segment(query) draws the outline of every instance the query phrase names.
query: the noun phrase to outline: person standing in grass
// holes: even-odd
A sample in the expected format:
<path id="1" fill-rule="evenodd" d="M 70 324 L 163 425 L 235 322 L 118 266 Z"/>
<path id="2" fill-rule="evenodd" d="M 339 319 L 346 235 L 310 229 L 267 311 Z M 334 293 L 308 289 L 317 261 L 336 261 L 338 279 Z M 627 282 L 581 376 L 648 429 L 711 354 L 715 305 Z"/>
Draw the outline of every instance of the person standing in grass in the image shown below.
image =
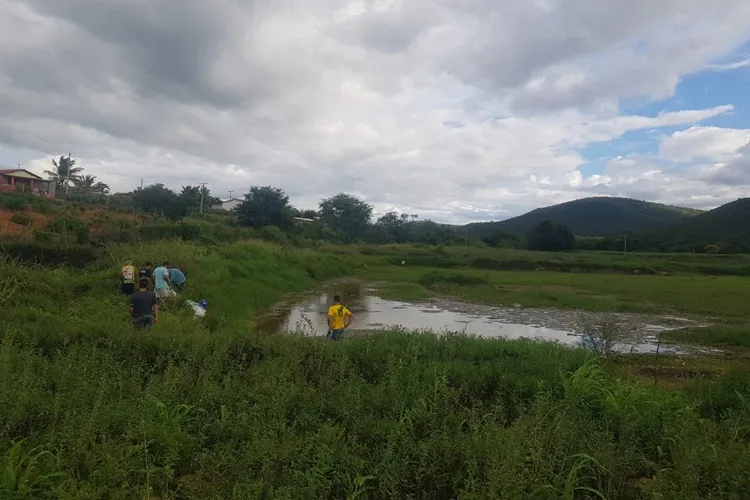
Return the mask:
<path id="1" fill-rule="evenodd" d="M 336 341 L 346 328 L 350 326 L 353 320 L 353 315 L 345 306 L 341 304 L 341 299 L 339 295 L 335 295 L 333 299 L 333 304 L 328 311 L 328 337 L 332 340 Z"/>
<path id="2" fill-rule="evenodd" d="M 155 293 L 148 290 L 151 281 L 147 278 L 140 278 L 139 283 L 139 290 L 131 295 L 130 310 L 135 328 L 149 328 L 158 323 L 158 301 Z"/>
<path id="3" fill-rule="evenodd" d="M 174 266 L 169 269 L 169 277 L 170 283 L 174 286 L 175 290 L 181 290 L 186 282 L 186 278 L 184 274 L 177 266 Z"/>
<path id="4" fill-rule="evenodd" d="M 170 279 L 168 268 L 169 264 L 166 260 L 158 267 L 153 270 L 154 292 L 157 298 L 164 300 L 170 296 L 170 289 L 169 285 Z"/>
<path id="5" fill-rule="evenodd" d="M 153 267 L 151 262 L 146 262 L 143 266 L 139 271 L 139 278 L 147 278 L 151 283 L 153 271 Z M 149 286 L 149 290 L 151 288 L 150 284 Z"/>
<path id="6" fill-rule="evenodd" d="M 136 272 L 135 268 L 129 259 L 122 268 L 120 273 L 121 283 L 121 290 L 123 295 L 132 295 L 135 291 L 135 276 Z"/>

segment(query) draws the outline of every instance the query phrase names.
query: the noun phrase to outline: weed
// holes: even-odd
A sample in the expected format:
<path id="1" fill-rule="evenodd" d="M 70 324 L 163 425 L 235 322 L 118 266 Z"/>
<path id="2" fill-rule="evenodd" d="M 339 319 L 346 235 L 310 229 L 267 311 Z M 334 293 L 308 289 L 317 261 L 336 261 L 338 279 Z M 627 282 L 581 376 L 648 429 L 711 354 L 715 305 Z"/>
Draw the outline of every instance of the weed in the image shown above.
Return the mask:
<path id="1" fill-rule="evenodd" d="M 671 391 L 615 378 L 608 367 L 617 357 L 603 361 L 589 351 L 549 343 L 401 332 L 378 332 L 346 342 L 323 342 L 300 335 L 263 335 L 252 331 L 258 315 L 288 292 L 302 291 L 321 279 L 357 274 L 370 257 L 282 247 L 256 242 L 204 245 L 180 239 L 104 247 L 85 265 L 39 267 L 0 257 L 0 293 L 11 302 L 0 315 L 0 429 L 4 498 L 467 498 L 742 498 L 750 489 L 749 390 L 745 371 Z M 139 263 L 163 259 L 178 261 L 190 269 L 190 294 L 207 299 L 212 306 L 204 323 L 179 308 L 165 311 L 156 327 L 146 332 L 131 329 L 125 300 L 117 293 L 118 271 L 125 259 Z M 509 273 L 457 270 L 440 273 L 485 279 L 490 285 L 462 284 L 453 278 L 434 281 L 465 294 L 492 294 L 496 286 L 549 285 L 562 275 L 547 273 Z M 583 290 L 639 290 L 641 296 L 654 293 L 649 277 L 599 276 L 588 282 L 571 273 L 571 287 Z M 383 277 L 406 276 L 411 292 L 428 270 L 400 267 L 369 268 Z M 711 279 L 702 277 L 690 292 L 712 290 Z M 732 311 L 715 306 L 723 299 L 708 294 L 704 307 Z M 689 302 L 690 294 L 677 292 L 662 299 Z M 510 291 L 530 300 L 540 297 L 530 292 Z"/>
<path id="2" fill-rule="evenodd" d="M 605 314 L 599 317 L 598 321 L 593 319 L 591 315 L 583 314 L 581 322 L 583 334 L 581 340 L 581 344 L 584 348 L 589 349 L 600 355 L 607 356 L 622 352 L 628 349 L 632 343 L 631 335 L 626 331 L 613 314 Z"/>

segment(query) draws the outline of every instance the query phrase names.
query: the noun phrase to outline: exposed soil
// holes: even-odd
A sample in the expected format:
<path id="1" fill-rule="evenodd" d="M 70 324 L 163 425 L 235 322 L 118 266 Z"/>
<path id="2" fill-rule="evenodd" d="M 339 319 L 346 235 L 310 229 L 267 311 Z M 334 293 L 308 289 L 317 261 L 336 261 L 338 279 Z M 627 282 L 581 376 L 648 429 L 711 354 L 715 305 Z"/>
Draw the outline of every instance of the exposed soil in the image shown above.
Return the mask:
<path id="1" fill-rule="evenodd" d="M 601 328 L 605 321 L 614 325 L 629 337 L 635 339 L 652 340 L 657 339 L 660 332 L 691 326 L 707 326 L 707 320 L 700 318 L 679 317 L 670 315 L 662 315 L 627 313 L 605 313 L 566 309 L 540 308 L 524 308 L 517 304 L 511 307 L 490 306 L 442 298 L 435 298 L 421 302 L 428 305 L 451 311 L 492 318 L 508 323 L 542 327 L 582 334 L 593 328 Z"/>
<path id="2" fill-rule="evenodd" d="M 29 236 L 33 234 L 33 230 L 43 228 L 56 219 L 64 215 L 64 211 L 41 214 L 28 209 L 22 212 L 29 217 L 31 221 L 28 227 L 12 222 L 13 212 L 4 208 L 0 208 L 0 236 L 10 236 L 14 237 L 23 236 L 24 232 Z M 87 208 L 82 211 L 76 211 L 75 216 L 88 222 L 91 224 L 91 229 L 94 233 L 98 228 L 94 221 L 101 216 L 105 215 L 111 218 L 134 221 L 139 221 L 138 217 L 131 214 L 107 211 L 103 208 L 95 207 L 97 208 Z M 64 208 L 62 204 L 60 208 Z"/>

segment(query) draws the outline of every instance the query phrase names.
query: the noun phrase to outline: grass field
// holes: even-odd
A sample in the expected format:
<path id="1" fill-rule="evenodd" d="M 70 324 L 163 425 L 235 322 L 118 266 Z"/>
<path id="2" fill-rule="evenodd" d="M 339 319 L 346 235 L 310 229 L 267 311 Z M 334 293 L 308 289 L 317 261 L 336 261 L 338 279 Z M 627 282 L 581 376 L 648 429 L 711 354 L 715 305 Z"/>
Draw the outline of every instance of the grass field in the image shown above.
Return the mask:
<path id="1" fill-rule="evenodd" d="M 744 277 L 642 276 L 381 266 L 383 256 L 282 248 L 254 242 L 211 247 L 166 242 L 130 247 L 108 246 L 106 259 L 85 269 L 31 267 L 0 259 L 0 459 L 0 498 L 140 499 L 321 498 L 371 499 L 388 498 L 610 498 L 742 498 L 750 488 L 750 369 L 742 364 L 727 364 L 719 371 L 711 361 L 645 357 L 597 359 L 587 352 L 545 343 L 475 339 L 459 335 L 395 334 L 386 332 L 336 344 L 297 336 L 259 335 L 252 331 L 256 315 L 283 296 L 329 278 L 358 275 L 386 283 L 385 290 L 403 297 L 439 293 L 482 302 L 643 310 L 663 309 L 722 317 L 735 326 L 747 312 L 740 299 Z M 200 322 L 176 303 L 170 305 L 155 330 L 134 333 L 128 321 L 125 299 L 117 294 L 116 272 L 127 257 L 137 262 L 167 258 L 183 264 L 189 281 L 186 298 L 209 300 L 208 316 Z M 666 371 L 691 375 L 679 384 L 653 384 Z"/>
<path id="2" fill-rule="evenodd" d="M 433 269 L 391 266 L 366 270 L 363 275 L 368 279 L 385 281 L 384 294 L 393 299 L 416 300 L 435 293 L 480 303 L 509 305 L 515 303 L 530 307 L 564 307 L 603 311 L 660 312 L 714 316 L 727 321 L 750 317 L 750 304 L 743 295 L 750 285 L 750 278 L 730 276 L 719 277 L 694 275 L 656 276 L 639 276 L 612 274 L 583 274 L 545 272 L 493 271 L 462 269 L 437 271 Z"/>
<path id="3" fill-rule="evenodd" d="M 468 268 L 486 270 L 545 271 L 557 271 L 573 273 L 676 274 L 690 274 L 750 276 L 750 255 L 680 254 L 650 253 L 627 253 L 596 251 L 584 251 L 553 253 L 481 247 L 437 247 L 406 245 L 385 245 L 381 246 L 360 245 L 356 246 L 324 246 L 324 251 L 363 259 L 373 265 L 400 265 L 403 261 L 407 267 L 424 267 L 444 269 Z"/>

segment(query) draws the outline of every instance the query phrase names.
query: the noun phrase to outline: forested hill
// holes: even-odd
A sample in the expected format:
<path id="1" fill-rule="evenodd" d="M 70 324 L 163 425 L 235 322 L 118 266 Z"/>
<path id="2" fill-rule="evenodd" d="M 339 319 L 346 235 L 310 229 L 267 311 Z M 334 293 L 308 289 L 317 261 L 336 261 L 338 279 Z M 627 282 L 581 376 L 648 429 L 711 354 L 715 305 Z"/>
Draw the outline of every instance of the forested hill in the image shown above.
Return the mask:
<path id="1" fill-rule="evenodd" d="M 750 251 L 750 198 L 743 198 L 721 206 L 715 209 L 687 219 L 671 226 L 648 234 L 643 237 L 644 242 L 651 247 L 657 246 L 666 251 L 683 251 L 689 248 L 699 252 L 707 245 L 717 245 L 722 251 L 743 252 Z"/>
<path id="2" fill-rule="evenodd" d="M 698 210 L 624 198 L 608 197 L 591 197 L 533 210 L 523 215 L 503 221 L 480 223 L 473 223 L 463 227 L 467 229 L 470 238 L 484 238 L 500 231 L 521 237 L 528 233 L 533 227 L 546 220 L 551 220 L 557 223 L 567 225 L 577 236 L 615 236 L 625 232 L 646 233 L 683 222 L 703 212 Z"/>

